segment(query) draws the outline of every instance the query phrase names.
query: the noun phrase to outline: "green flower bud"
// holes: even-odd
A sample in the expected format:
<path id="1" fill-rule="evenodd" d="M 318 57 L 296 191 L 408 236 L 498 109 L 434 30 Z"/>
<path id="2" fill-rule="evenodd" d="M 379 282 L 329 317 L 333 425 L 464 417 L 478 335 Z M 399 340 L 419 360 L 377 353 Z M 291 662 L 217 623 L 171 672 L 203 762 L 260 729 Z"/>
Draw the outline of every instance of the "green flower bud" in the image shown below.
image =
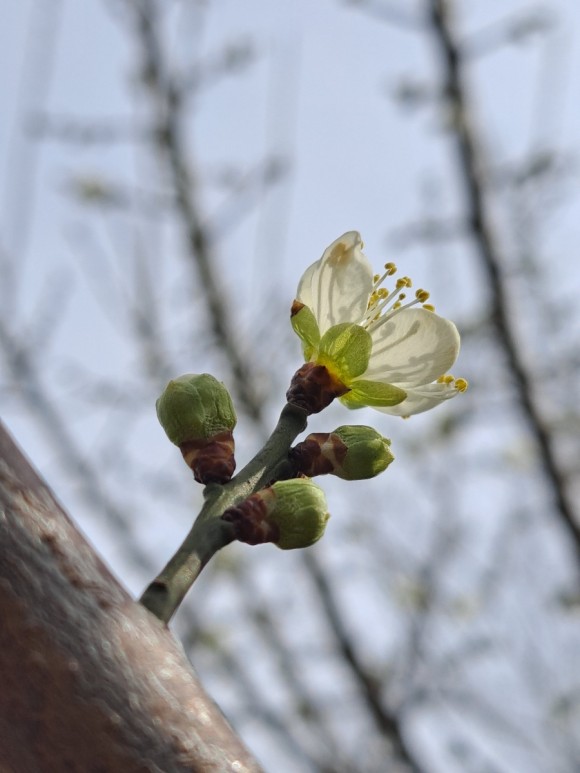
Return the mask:
<path id="1" fill-rule="evenodd" d="M 237 423 L 237 419 L 231 398 L 225 386 L 209 374 L 186 374 L 170 381 L 162 394 L 156 402 L 157 416 L 170 441 L 178 446 L 187 441 L 206 439 L 225 431 L 232 431 Z"/>
<path id="2" fill-rule="evenodd" d="M 358 426 L 345 425 L 335 429 L 332 434 L 338 437 L 347 447 L 347 451 L 342 463 L 332 473 L 346 480 L 358 480 L 372 478 L 384 471 L 394 459 L 390 446 L 392 441 L 385 438 L 372 428 L 364 425 Z"/>
<path id="3" fill-rule="evenodd" d="M 274 543 L 282 549 L 304 548 L 313 544 L 323 536 L 330 515 L 327 509 L 327 504 L 323 490 L 308 478 L 296 479 L 276 482 L 271 487 L 275 494 L 274 506 L 269 514 L 269 521 L 279 527 L 279 537 Z"/>
<path id="4" fill-rule="evenodd" d="M 282 549 L 292 549 L 308 547 L 320 539 L 324 533 L 329 516 L 323 490 L 309 479 L 301 478 L 276 482 L 271 486 L 255 493 L 239 505 L 229 508 L 221 517 L 234 525 L 236 540 L 250 544 L 258 544 L 272 542 Z"/>
<path id="5" fill-rule="evenodd" d="M 170 441 L 179 447 L 186 462 L 192 470 L 197 481 L 206 484 L 214 482 L 224 483 L 230 480 L 235 468 L 233 431 L 237 420 L 231 397 L 224 385 L 209 374 L 186 374 L 170 381 L 156 403 L 157 416 Z"/>
<path id="6" fill-rule="evenodd" d="M 311 477 L 324 474 L 332 474 L 347 480 L 358 480 L 372 478 L 384 471 L 394 458 L 390 448 L 390 440 L 383 437 L 373 428 L 366 426 L 347 426 L 339 427 L 331 433 L 313 433 L 290 451 L 290 459 L 294 464 L 297 472 Z"/>

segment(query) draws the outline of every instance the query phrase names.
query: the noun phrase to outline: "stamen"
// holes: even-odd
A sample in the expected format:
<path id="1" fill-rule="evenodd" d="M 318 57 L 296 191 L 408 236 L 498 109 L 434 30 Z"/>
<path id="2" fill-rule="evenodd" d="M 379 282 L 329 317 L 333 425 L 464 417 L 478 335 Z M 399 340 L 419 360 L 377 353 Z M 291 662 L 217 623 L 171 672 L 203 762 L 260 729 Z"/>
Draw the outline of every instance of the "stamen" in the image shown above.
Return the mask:
<path id="1" fill-rule="evenodd" d="M 363 327 L 368 327 L 372 324 L 377 321 L 381 313 L 395 297 L 398 293 L 397 288 L 393 292 L 389 293 L 385 289 L 385 293 L 379 297 L 380 302 L 377 302 L 380 290 L 374 290 L 371 294 L 371 300 L 373 300 L 373 304 L 368 307 L 367 313 L 360 323 Z"/>
<path id="2" fill-rule="evenodd" d="M 404 293 L 400 293 L 396 301 L 391 308 L 386 310 L 384 314 L 381 313 L 392 299 L 397 291 L 396 290 L 377 306 L 373 307 L 373 318 L 368 311 L 366 316 L 362 321 L 362 326 L 367 328 L 368 333 L 374 330 L 402 310 L 418 304 L 420 301 L 416 298 L 407 303 L 402 305 L 401 301 L 407 297 Z M 404 278 L 410 283 L 411 281 L 408 277 Z M 409 286 L 406 282 L 404 286 Z M 379 313 L 377 316 L 377 310 Z"/>
<path id="3" fill-rule="evenodd" d="M 421 288 L 416 290 L 414 299 L 405 304 L 401 302 L 406 298 L 406 294 L 399 291 L 412 287 L 412 281 L 410 277 L 404 276 L 396 280 L 395 288 L 391 293 L 385 288 L 380 286 L 383 281 L 398 270 L 394 262 L 384 263 L 385 272 L 381 275 L 375 274 L 373 278 L 373 285 L 367 308 L 367 312 L 360 324 L 368 330 L 375 329 L 400 311 L 420 303 L 424 309 L 431 312 L 435 312 L 435 307 L 425 302 L 431 297 L 429 292 Z"/>
<path id="4" fill-rule="evenodd" d="M 441 376 L 437 379 L 437 383 L 444 384 L 453 388 L 458 392 L 465 392 L 468 388 L 468 381 L 463 378 L 456 378 L 450 374 L 446 374 Z"/>
<path id="5" fill-rule="evenodd" d="M 373 291 L 377 289 L 388 276 L 392 276 L 398 270 L 395 264 L 391 262 L 384 264 L 385 271 L 382 275 L 376 274 L 373 277 Z"/>

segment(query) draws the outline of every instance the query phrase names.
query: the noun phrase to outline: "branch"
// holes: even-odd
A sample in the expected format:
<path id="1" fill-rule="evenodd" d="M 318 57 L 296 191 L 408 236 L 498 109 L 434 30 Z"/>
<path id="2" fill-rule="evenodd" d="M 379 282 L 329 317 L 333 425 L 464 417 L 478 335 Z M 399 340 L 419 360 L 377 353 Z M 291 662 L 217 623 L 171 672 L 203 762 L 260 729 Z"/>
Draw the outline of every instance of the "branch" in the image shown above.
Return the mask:
<path id="1" fill-rule="evenodd" d="M 257 391 L 254 373 L 236 343 L 235 331 L 228 317 L 222 294 L 218 290 L 212 267 L 212 249 L 211 236 L 200 214 L 197 187 L 190 155 L 184 144 L 182 96 L 167 69 L 166 63 L 167 57 L 161 46 L 154 3 L 150 0 L 141 0 L 133 5 L 143 64 L 144 80 L 152 99 L 156 122 L 156 142 L 177 192 L 177 209 L 187 240 L 189 258 L 196 264 L 216 340 L 230 363 L 234 379 L 233 389 L 256 426 L 263 428 L 263 406 Z M 340 620 L 338 604 L 334 603 L 332 618 L 326 600 L 333 602 L 331 587 L 325 582 L 326 591 L 323 595 L 319 585 L 315 580 L 314 585 L 321 597 L 321 607 L 328 617 L 329 629 L 337 639 L 337 648 L 341 650 L 340 632 L 335 623 L 345 629 Z M 358 659 L 346 659 L 346 664 L 364 694 L 370 682 L 370 677 Z M 314 554 L 310 554 L 304 565 L 314 580 L 323 576 L 323 571 Z M 174 614 L 171 605 L 163 603 L 161 615 Z M 276 631 L 277 642 L 280 652 L 288 647 Z M 380 729 L 389 738 L 397 738 L 385 725 Z M 195 561 L 201 572 L 204 558 L 198 557 Z"/>
<path id="2" fill-rule="evenodd" d="M 234 540 L 233 526 L 220 518 L 226 509 L 242 501 L 277 477 L 276 473 L 287 459 L 291 444 L 306 427 L 307 415 L 305 411 L 290 404 L 286 404 L 275 429 L 265 445 L 247 465 L 230 481 L 224 485 L 211 484 L 206 487 L 204 505 L 187 537 L 163 570 L 142 594 L 141 603 L 164 622 L 168 622 L 203 569 L 216 552 Z"/>
<path id="3" fill-rule="evenodd" d="M 92 550 L 0 424 L 0 549 L 3 559 L 0 574 L 0 673 L 3 679 L 0 694 L 0 731 L 3 767 L 13 771 L 70 769 L 94 770 L 97 759 L 99 769 L 132 772 L 153 769 L 170 771 L 260 771 L 260 767 L 237 738 L 214 703 L 203 690 L 178 644 L 164 626 L 129 597 Z"/>
<path id="4" fill-rule="evenodd" d="M 463 54 L 453 32 L 449 0 L 431 0 L 431 21 L 435 41 L 438 45 L 444 69 L 445 91 L 454 109 L 455 119 L 453 126 L 456 156 L 466 196 L 467 215 L 471 236 L 488 279 L 492 294 L 492 311 L 491 318 L 499 345 L 503 348 L 508 366 L 511 371 L 521 407 L 531 433 L 535 440 L 542 466 L 553 496 L 557 513 L 564 528 L 570 537 L 576 553 L 576 560 L 580 565 L 580 526 L 577 521 L 573 504 L 566 487 L 564 476 L 558 465 L 550 432 L 543 419 L 540 408 L 534 394 L 532 380 L 520 356 L 515 332 L 509 314 L 509 303 L 505 289 L 501 266 L 505 259 L 489 213 L 485 198 L 484 161 L 470 111 L 465 80 Z"/>
<path id="5" fill-rule="evenodd" d="M 348 666 L 360 690 L 365 704 L 379 731 L 390 742 L 394 758 L 404 765 L 404 769 L 416 773 L 421 773 L 421 768 L 415 758 L 414 753 L 409 747 L 403 734 L 401 717 L 398 713 L 392 712 L 383 705 L 382 694 L 382 682 L 371 675 L 360 661 L 343 621 L 334 596 L 326 579 L 317 562 L 311 560 L 311 554 L 306 552 L 304 556 L 305 563 L 309 564 L 310 573 L 315 584 L 328 621 L 346 665 Z"/>

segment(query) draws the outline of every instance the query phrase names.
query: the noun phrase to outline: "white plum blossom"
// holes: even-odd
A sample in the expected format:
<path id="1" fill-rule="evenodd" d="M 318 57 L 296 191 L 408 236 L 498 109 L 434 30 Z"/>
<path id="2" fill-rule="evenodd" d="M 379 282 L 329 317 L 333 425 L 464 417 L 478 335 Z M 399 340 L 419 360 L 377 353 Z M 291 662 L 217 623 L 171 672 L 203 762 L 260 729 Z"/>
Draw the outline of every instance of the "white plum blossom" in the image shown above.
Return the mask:
<path id="1" fill-rule="evenodd" d="M 451 321 L 437 315 L 427 301 L 430 295 L 420 288 L 408 301 L 406 292 L 413 284 L 407 276 L 395 280 L 391 292 L 381 285 L 398 271 L 393 263 L 386 263 L 383 275 L 375 275 L 362 250 L 363 244 L 359 232 L 351 231 L 344 234 L 327 248 L 320 259 L 309 267 L 301 278 L 292 311 L 292 326 L 301 339 L 307 361 L 321 365 L 350 390 L 339 399 L 346 405 L 353 408 L 369 405 L 385 413 L 405 417 L 431 409 L 467 388 L 467 380 L 445 374 L 459 356 L 460 340 L 457 329 Z"/>

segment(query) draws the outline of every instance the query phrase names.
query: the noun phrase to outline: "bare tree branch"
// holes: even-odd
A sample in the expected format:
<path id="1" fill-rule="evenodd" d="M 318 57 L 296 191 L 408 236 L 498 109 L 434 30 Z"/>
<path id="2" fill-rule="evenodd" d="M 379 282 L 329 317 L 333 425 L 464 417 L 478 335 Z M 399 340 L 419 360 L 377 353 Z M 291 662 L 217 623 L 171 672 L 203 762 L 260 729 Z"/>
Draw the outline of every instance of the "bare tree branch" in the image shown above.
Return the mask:
<path id="1" fill-rule="evenodd" d="M 263 426 L 261 395 L 256 392 L 247 358 L 241 353 L 227 309 L 214 272 L 211 237 L 200 216 L 196 198 L 196 181 L 183 144 L 182 109 L 182 96 L 172 75 L 167 72 L 159 38 L 157 16 L 154 2 L 150 0 L 139 0 L 134 6 L 139 41 L 141 45 L 143 77 L 155 106 L 154 112 L 156 123 L 155 134 L 158 147 L 164 157 L 176 191 L 176 204 L 185 233 L 188 248 L 187 253 L 196 266 L 205 293 L 212 328 L 218 345 L 230 363 L 237 393 L 246 412 L 258 424 Z"/>
<path id="2" fill-rule="evenodd" d="M 380 680 L 374 678 L 367 671 L 359 659 L 352 641 L 325 576 L 319 567 L 318 562 L 312 561 L 311 553 L 305 551 L 304 562 L 308 564 L 311 576 L 316 585 L 321 602 L 342 656 L 352 672 L 362 693 L 364 703 L 378 729 L 391 745 L 394 758 L 404 765 L 404 769 L 413 773 L 421 773 L 421 768 L 406 740 L 403 731 L 401 717 L 385 706 L 381 695 L 383 686 Z"/>
<path id="3" fill-rule="evenodd" d="M 452 3 L 447 0 L 431 0 L 431 20 L 434 40 L 438 45 L 443 67 L 446 95 L 453 109 L 454 119 L 452 127 L 459 172 L 466 195 L 467 216 L 471 236 L 488 279 L 491 290 L 492 313 L 491 319 L 499 345 L 503 350 L 507 364 L 512 374 L 519 401 L 530 431 L 536 442 L 541 463 L 552 493 L 557 513 L 563 526 L 570 537 L 576 553 L 576 561 L 580 564 L 580 526 L 576 519 L 575 508 L 567 490 L 566 483 L 558 464 L 550 431 L 543 418 L 534 390 L 532 379 L 519 352 L 515 331 L 510 317 L 509 306 L 502 269 L 505 258 L 487 206 L 484 173 L 485 164 L 469 102 L 462 49 L 457 41 L 453 28 L 452 15 Z"/>

